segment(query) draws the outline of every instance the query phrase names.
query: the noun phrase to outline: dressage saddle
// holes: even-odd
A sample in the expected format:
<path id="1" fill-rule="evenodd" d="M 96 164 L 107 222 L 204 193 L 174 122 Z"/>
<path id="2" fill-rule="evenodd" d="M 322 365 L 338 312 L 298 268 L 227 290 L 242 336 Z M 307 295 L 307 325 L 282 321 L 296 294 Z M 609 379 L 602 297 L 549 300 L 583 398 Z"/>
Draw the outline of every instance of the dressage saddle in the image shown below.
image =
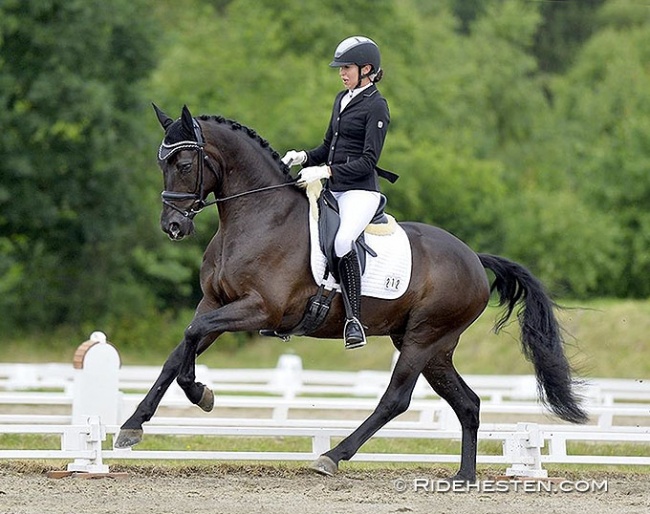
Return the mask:
<path id="1" fill-rule="evenodd" d="M 334 240 L 340 224 L 340 220 L 338 203 L 329 189 L 324 189 L 319 197 L 317 202 L 319 214 L 318 224 L 320 247 L 327 261 L 323 281 L 331 274 L 339 283 L 338 268 L 338 259 L 334 251 Z M 326 289 L 323 283 L 321 283 L 316 294 L 309 299 L 301 321 L 291 330 L 280 333 L 274 330 L 260 330 L 260 335 L 278 337 L 286 341 L 293 335 L 308 335 L 316 330 L 325 320 L 336 291 Z M 363 231 L 355 243 L 362 275 L 365 270 L 367 255 L 377 256 L 376 252 L 366 244 Z M 380 204 L 370 224 L 387 224 L 389 220 L 385 213 L 386 197 L 381 195 Z"/>

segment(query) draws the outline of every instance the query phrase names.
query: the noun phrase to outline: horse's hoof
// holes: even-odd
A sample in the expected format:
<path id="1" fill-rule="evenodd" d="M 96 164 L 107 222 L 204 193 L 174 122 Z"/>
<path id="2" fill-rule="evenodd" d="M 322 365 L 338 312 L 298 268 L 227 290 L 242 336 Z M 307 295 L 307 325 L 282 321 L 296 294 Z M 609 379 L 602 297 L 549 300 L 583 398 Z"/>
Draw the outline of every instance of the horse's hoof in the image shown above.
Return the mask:
<path id="1" fill-rule="evenodd" d="M 322 475 L 328 476 L 332 476 L 337 473 L 338 469 L 338 465 L 330 458 L 324 455 L 322 455 L 310 465 L 310 469 Z"/>
<path id="2" fill-rule="evenodd" d="M 476 476 L 469 477 L 459 474 L 453 476 L 440 481 L 454 485 L 458 485 L 462 484 L 464 485 L 476 483 Z"/>
<path id="3" fill-rule="evenodd" d="M 213 391 L 205 385 L 203 391 L 200 401 L 196 404 L 205 412 L 209 412 L 213 410 L 215 400 Z"/>
<path id="4" fill-rule="evenodd" d="M 137 444 L 142 440 L 143 434 L 143 429 L 121 429 L 116 440 L 115 439 L 114 446 L 116 448 L 129 448 Z"/>

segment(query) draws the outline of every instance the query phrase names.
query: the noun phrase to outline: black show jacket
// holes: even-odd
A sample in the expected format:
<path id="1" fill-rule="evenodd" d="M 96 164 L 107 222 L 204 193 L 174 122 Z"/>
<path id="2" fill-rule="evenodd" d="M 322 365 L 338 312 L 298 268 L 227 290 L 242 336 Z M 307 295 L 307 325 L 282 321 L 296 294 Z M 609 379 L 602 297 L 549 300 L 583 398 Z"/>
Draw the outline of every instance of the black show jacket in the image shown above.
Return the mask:
<path id="1" fill-rule="evenodd" d="M 345 90 L 336 95 L 329 125 L 322 144 L 307 152 L 307 160 L 303 166 L 328 165 L 333 175 L 328 181 L 328 187 L 333 191 L 339 192 L 358 189 L 363 190 L 380 191 L 376 167 L 384 144 L 386 133 L 390 120 L 388 105 L 374 83 L 350 101 L 344 110 L 340 112 L 341 99 L 349 92 Z"/>

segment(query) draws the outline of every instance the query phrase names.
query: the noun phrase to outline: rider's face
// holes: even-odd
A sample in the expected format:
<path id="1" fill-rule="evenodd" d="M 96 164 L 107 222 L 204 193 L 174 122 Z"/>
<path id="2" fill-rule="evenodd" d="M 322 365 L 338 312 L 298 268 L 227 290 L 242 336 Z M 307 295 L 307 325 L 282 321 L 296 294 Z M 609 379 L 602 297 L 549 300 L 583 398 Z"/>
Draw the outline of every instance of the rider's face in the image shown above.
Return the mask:
<path id="1" fill-rule="evenodd" d="M 344 65 L 339 67 L 339 74 L 343 82 L 345 87 L 349 90 L 354 89 L 357 85 L 359 81 L 359 67 L 356 65 Z"/>

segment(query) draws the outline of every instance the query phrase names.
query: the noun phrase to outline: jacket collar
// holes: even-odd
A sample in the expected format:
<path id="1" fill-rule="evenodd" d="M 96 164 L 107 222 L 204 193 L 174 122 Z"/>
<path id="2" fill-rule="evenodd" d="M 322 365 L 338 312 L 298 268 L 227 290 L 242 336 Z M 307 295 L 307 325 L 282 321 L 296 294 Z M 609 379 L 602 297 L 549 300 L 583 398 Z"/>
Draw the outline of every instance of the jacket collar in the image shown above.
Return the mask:
<path id="1" fill-rule="evenodd" d="M 360 93 L 355 96 L 346 107 L 346 111 L 351 106 L 363 100 L 372 96 L 378 92 L 377 86 L 373 83 Z M 338 111 L 340 111 L 340 107 L 341 101 L 348 92 L 348 90 L 342 90 L 338 95 L 336 99 L 336 106 Z"/>

